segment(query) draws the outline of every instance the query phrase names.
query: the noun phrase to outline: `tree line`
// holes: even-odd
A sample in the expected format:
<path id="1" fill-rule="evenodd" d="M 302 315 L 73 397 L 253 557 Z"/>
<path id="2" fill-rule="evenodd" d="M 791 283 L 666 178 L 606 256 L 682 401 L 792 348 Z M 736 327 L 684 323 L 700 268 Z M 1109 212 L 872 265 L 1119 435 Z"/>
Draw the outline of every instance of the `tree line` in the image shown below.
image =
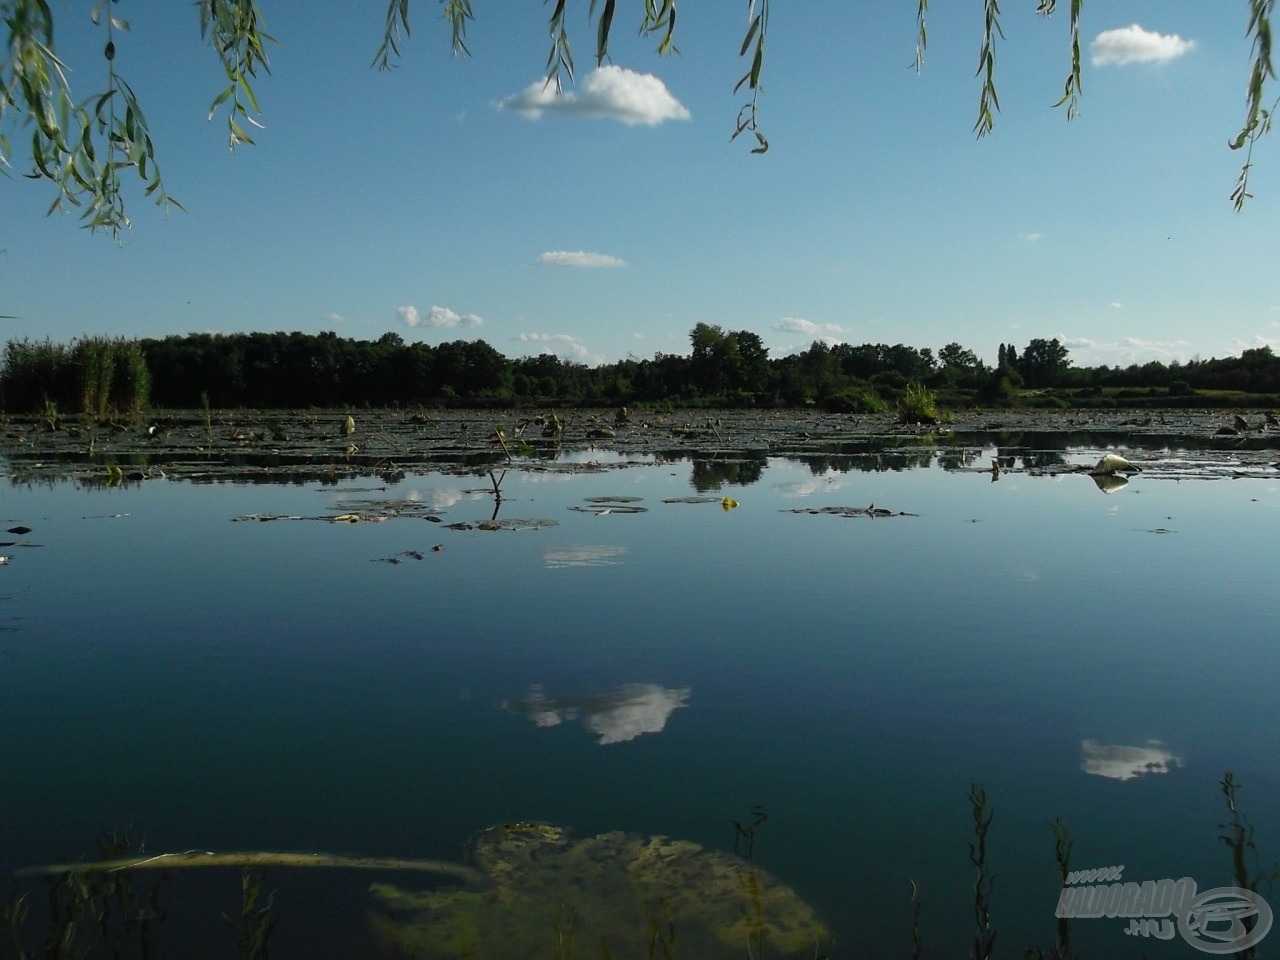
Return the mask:
<path id="1" fill-rule="evenodd" d="M 648 404 L 795 407 L 812 405 L 834 412 L 884 412 L 892 409 L 913 391 L 926 389 L 947 406 L 1049 404 L 1210 405 L 1216 393 L 1251 394 L 1258 405 L 1275 405 L 1280 391 L 1280 361 L 1267 346 L 1244 350 L 1239 357 L 1110 367 L 1076 367 L 1059 339 L 1032 339 L 1023 347 L 1000 343 L 995 366 L 986 365 L 973 350 L 952 341 L 937 351 L 900 344 L 828 344 L 817 341 L 800 353 L 774 358 L 757 334 L 700 322 L 691 330 L 688 355 L 661 353 L 591 367 L 547 354 L 510 359 L 482 340 L 457 340 L 434 345 L 406 342 L 394 331 L 373 340 L 347 339 L 330 332 L 194 334 L 132 340 L 86 337 L 66 345 L 24 339 L 8 341 L 0 370 L 0 409 L 10 413 L 133 414 L 147 408 L 250 408 L 463 406 Z"/>

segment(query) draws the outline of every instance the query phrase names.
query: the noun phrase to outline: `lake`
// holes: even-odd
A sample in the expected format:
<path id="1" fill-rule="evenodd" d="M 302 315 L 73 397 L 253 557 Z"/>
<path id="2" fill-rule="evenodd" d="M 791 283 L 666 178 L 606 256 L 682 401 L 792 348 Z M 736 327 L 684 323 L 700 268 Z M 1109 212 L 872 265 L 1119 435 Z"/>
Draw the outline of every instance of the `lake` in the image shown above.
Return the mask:
<path id="1" fill-rule="evenodd" d="M 1073 841 L 1071 870 L 1124 866 L 1123 881 L 1193 878 L 1201 889 L 1234 885 L 1221 780 L 1232 770 L 1267 869 L 1279 851 L 1280 725 L 1277 721 L 1280 471 L 1181 470 L 1201 454 L 1166 447 L 1119 451 L 1145 468 L 1110 494 L 1074 466 L 1096 463 L 1104 448 L 1015 449 L 976 446 L 813 456 L 575 454 L 500 471 L 500 504 L 486 471 L 455 468 L 276 484 L 158 478 L 114 487 L 81 478 L 5 479 L 0 519 L 30 531 L 0 535 L 0 669 L 0 871 L 94 857 L 97 837 L 128 826 L 146 851 L 294 851 L 462 861 L 468 841 L 494 825 L 533 822 L 565 826 L 578 841 L 610 833 L 667 837 L 745 855 L 812 908 L 834 937 L 831 957 L 910 956 L 913 881 L 919 885 L 925 955 L 966 953 L 974 930 L 971 785 L 982 784 L 993 816 L 986 842 L 997 956 L 1021 957 L 1023 946 L 1053 947 L 1061 883 L 1050 822 L 1062 817 Z M 440 877 L 276 868 L 266 874 L 280 920 L 271 944 L 279 956 L 372 956 L 384 949 L 367 916 L 381 908 L 370 884 L 441 888 Z M 186 956 L 229 956 L 235 944 L 218 915 L 239 903 L 235 871 L 181 871 L 167 940 Z M 1197 956 L 1190 943 L 1126 935 L 1127 919 L 1075 919 L 1073 944 L 1094 957 Z"/>

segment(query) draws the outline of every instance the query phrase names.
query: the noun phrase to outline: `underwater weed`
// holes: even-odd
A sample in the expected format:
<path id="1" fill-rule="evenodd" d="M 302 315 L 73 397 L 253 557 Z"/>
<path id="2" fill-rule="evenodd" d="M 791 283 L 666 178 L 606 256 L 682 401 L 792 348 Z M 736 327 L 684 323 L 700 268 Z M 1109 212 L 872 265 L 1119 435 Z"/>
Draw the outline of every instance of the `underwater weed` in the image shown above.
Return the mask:
<path id="1" fill-rule="evenodd" d="M 923 953 L 923 944 L 921 918 L 922 906 L 919 886 L 913 879 L 911 882 L 913 907 L 911 933 L 913 946 L 912 953 L 912 960 L 921 960 Z"/>
<path id="2" fill-rule="evenodd" d="M 648 960 L 672 960 L 674 955 L 675 930 L 668 902 L 664 899 L 657 902 L 657 917 L 649 906 L 645 904 L 645 914 L 647 925 L 647 936 Z"/>
<path id="3" fill-rule="evenodd" d="M 1068 827 L 1060 816 L 1049 824 L 1055 840 L 1055 858 L 1064 888 L 1070 871 L 1070 855 L 1073 844 Z M 1057 942 L 1053 956 L 1059 960 L 1066 960 L 1070 955 L 1070 918 L 1063 917 L 1058 919 L 1057 932 Z"/>
<path id="4" fill-rule="evenodd" d="M 223 918 L 229 928 L 235 932 L 242 956 L 247 960 L 269 960 L 269 939 L 279 916 L 273 911 L 275 892 L 269 894 L 264 905 L 258 906 L 265 874 L 261 868 L 246 867 L 241 870 L 241 905 L 239 917 L 233 918 L 224 913 Z"/>
<path id="5" fill-rule="evenodd" d="M 975 840 L 969 844 L 969 857 L 976 870 L 974 886 L 974 908 L 975 928 L 972 955 L 972 960 L 990 960 L 996 938 L 990 923 L 990 899 L 994 884 L 994 875 L 989 874 L 986 862 L 986 839 L 994 813 L 989 810 L 984 788 L 979 784 L 973 783 L 970 789 L 970 803 L 974 824 Z"/>

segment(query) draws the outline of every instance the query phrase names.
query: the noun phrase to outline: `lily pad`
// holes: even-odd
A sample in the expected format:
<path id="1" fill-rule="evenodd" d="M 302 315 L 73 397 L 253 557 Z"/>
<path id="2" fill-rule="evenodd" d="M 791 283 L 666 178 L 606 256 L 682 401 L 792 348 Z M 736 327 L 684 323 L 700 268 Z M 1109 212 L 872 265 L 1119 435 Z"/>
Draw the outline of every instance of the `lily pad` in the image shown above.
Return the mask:
<path id="1" fill-rule="evenodd" d="M 482 520 L 476 523 L 473 528 L 484 531 L 513 531 L 536 530 L 558 525 L 558 521 L 550 519 L 538 518 L 505 518 L 501 519 Z M 449 525 L 455 529 L 463 529 L 455 525 Z"/>
<path id="2" fill-rule="evenodd" d="M 802 508 L 793 508 L 785 512 L 804 514 L 829 514 L 847 517 L 862 517 L 881 518 L 901 516 L 919 516 L 918 514 L 902 511 L 894 511 L 871 504 L 865 507 L 839 506 L 834 506 Z"/>
<path id="3" fill-rule="evenodd" d="M 490 883 L 489 889 L 405 890 L 385 883 L 370 888 L 382 908 L 371 916 L 377 933 L 399 954 L 430 960 L 461 957 L 607 956 L 619 960 L 663 955 L 660 945 L 679 946 L 679 955 L 702 958 L 822 956 L 831 945 L 831 934 L 797 894 L 749 861 L 690 842 L 661 837 L 637 838 L 617 831 L 575 841 L 561 828 L 547 824 L 513 823 L 485 830 L 474 841 L 471 860 Z"/>

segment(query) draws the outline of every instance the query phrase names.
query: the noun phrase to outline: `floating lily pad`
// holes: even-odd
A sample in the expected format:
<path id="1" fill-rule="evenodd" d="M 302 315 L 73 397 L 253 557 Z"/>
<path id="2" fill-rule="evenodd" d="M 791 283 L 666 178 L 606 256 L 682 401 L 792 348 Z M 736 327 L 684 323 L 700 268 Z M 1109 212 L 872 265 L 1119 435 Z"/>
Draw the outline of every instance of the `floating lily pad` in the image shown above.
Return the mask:
<path id="1" fill-rule="evenodd" d="M 676 504 L 680 503 L 687 504 L 718 503 L 722 503 L 723 498 L 719 497 L 705 496 L 687 496 L 683 497 L 667 498 L 661 501 L 666 504 Z"/>
<path id="2" fill-rule="evenodd" d="M 872 505 L 864 507 L 840 506 L 831 506 L 816 508 L 793 508 L 783 512 L 788 512 L 800 514 L 829 514 L 847 517 L 863 517 L 880 518 L 904 516 L 919 516 L 918 514 L 902 511 L 894 511 Z"/>
<path id="3" fill-rule="evenodd" d="M 507 518 L 503 519 L 481 521 L 473 525 L 475 529 L 486 531 L 512 531 L 535 530 L 558 525 L 558 521 L 549 519 L 537 518 Z M 470 529 L 470 525 L 464 526 L 452 523 L 449 528 L 456 529 Z"/>
<path id="4" fill-rule="evenodd" d="M 399 954 L 430 960 L 461 957 L 610 956 L 616 960 L 669 955 L 661 950 L 678 945 L 678 955 L 713 960 L 717 958 L 823 956 L 831 945 L 831 934 L 798 895 L 750 862 L 688 842 L 663 837 L 637 838 L 616 831 L 573 842 L 563 829 L 548 824 L 516 823 L 485 830 L 473 844 L 472 861 L 490 883 L 489 889 L 451 889 L 414 892 L 381 883 L 370 888 L 382 909 L 371 916 L 377 933 Z"/>
<path id="5" fill-rule="evenodd" d="M 648 508 L 629 503 L 609 502 L 602 503 L 592 503 L 585 506 L 579 505 L 570 505 L 568 509 L 577 512 L 591 513 L 597 515 L 620 514 L 637 514 L 647 512 Z"/>
<path id="6" fill-rule="evenodd" d="M 587 503 L 632 503 L 642 501 L 644 498 L 637 496 L 618 496 L 614 497 L 608 496 L 592 496 L 583 498 Z"/>
<path id="7" fill-rule="evenodd" d="M 417 550 L 408 550 L 389 557 L 379 558 L 375 558 L 373 562 L 385 562 L 393 564 L 398 564 L 408 559 L 412 559 L 421 560 L 425 559 L 425 552 Z"/>
<path id="8" fill-rule="evenodd" d="M 342 499 L 335 504 L 336 508 L 350 513 L 371 514 L 389 517 L 420 517 L 430 520 L 440 512 L 425 501 L 413 499 Z"/>

